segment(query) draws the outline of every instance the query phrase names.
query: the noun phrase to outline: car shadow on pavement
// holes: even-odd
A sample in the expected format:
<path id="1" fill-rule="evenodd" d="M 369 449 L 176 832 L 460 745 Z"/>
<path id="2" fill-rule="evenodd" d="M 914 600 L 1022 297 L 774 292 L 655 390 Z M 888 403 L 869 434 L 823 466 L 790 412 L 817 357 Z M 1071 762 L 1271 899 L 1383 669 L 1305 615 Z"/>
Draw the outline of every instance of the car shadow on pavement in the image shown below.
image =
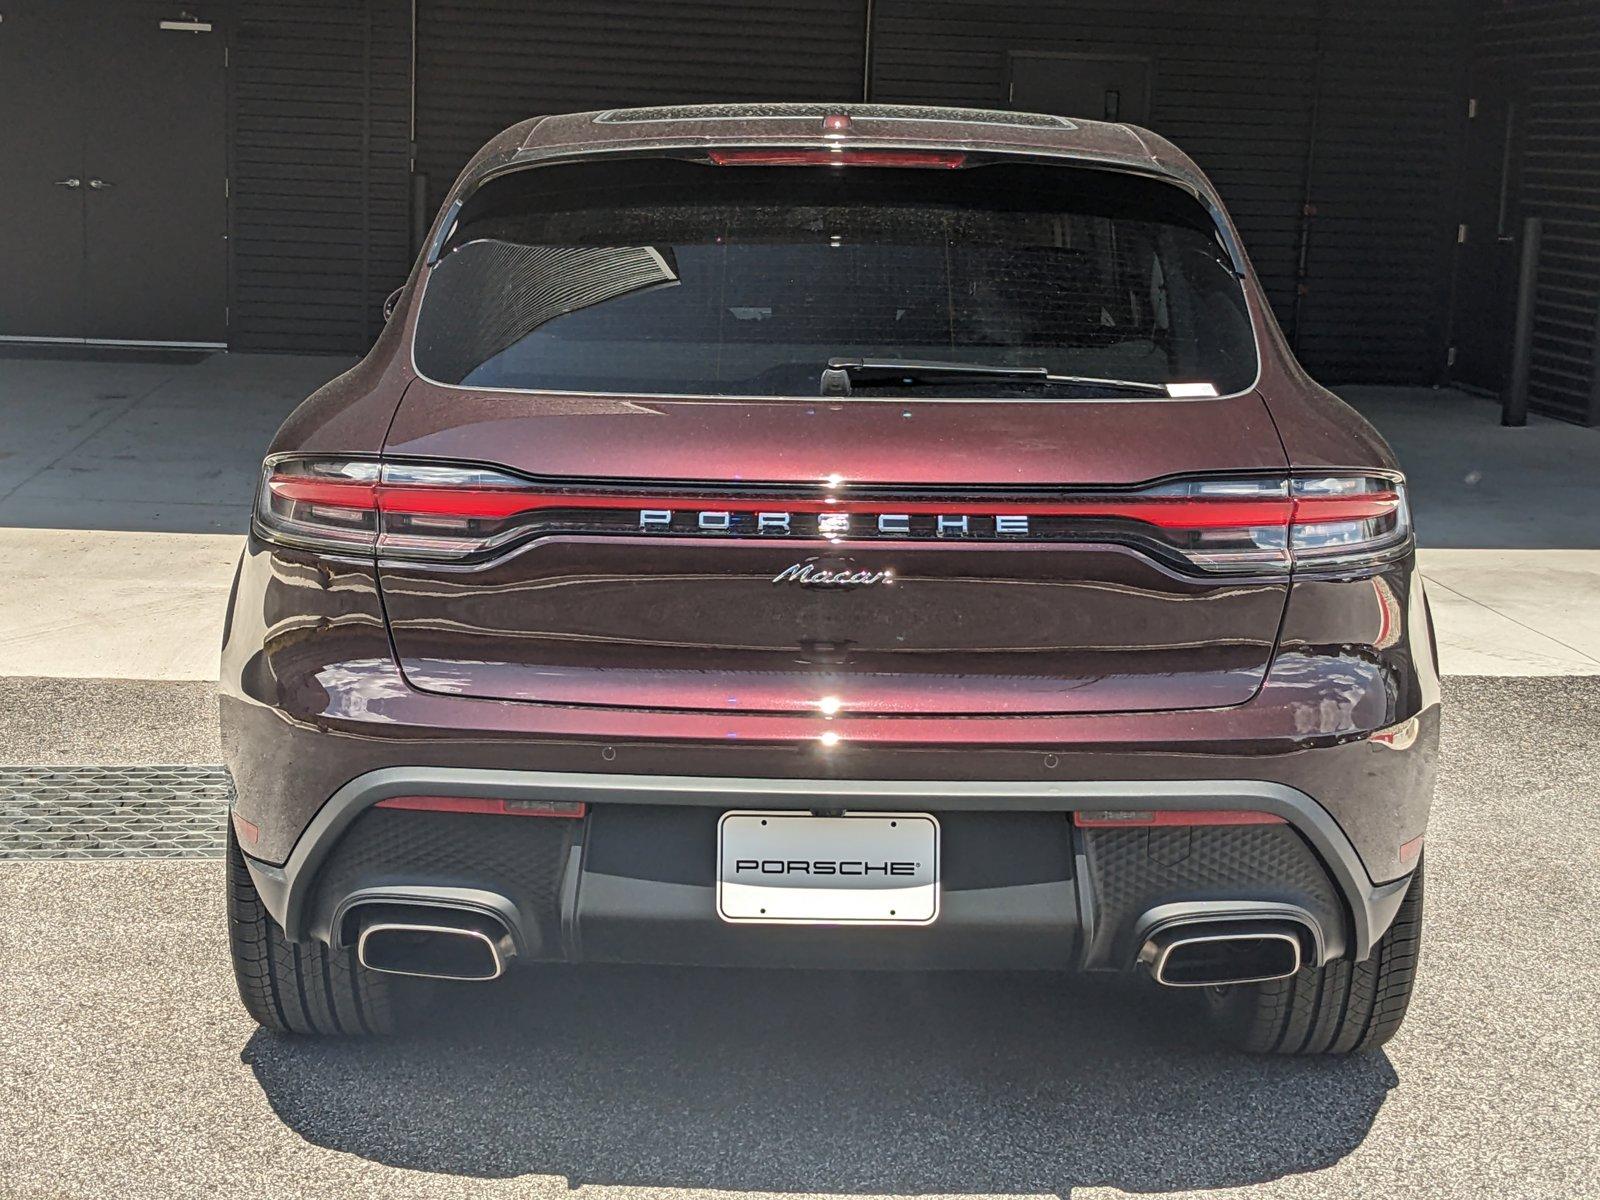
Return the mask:
<path id="1" fill-rule="evenodd" d="M 242 1052 L 273 1108 L 290 1128 L 313 1143 L 397 1167 L 475 1177 L 563 1175 L 570 1183 L 806 1193 L 1070 1194 L 1075 1187 L 1102 1185 L 1137 1191 L 1230 1187 L 1328 1167 L 1360 1144 L 1397 1076 L 1383 1053 L 1339 1059 L 1262 1058 L 1235 1054 L 1216 1045 L 1195 1017 L 1198 998 L 1133 981 L 1107 985 L 1041 975 L 816 974 L 588 967 L 538 968 L 491 987 L 451 986 L 422 1031 L 389 1041 L 311 1041 L 257 1033 Z"/>

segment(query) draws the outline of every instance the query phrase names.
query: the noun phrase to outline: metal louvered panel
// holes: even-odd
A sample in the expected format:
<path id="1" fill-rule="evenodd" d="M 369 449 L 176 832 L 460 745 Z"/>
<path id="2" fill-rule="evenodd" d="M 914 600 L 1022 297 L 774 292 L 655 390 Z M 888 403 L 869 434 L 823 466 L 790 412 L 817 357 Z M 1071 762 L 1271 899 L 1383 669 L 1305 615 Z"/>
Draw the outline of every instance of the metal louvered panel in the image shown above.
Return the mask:
<path id="1" fill-rule="evenodd" d="M 1280 320 L 1293 328 L 1308 163 L 1312 170 L 1309 272 L 1297 339 L 1307 367 L 1328 380 L 1414 381 L 1432 377 L 1440 363 L 1443 242 L 1441 208 L 1450 176 L 1448 118 L 1457 89 L 1449 63 L 1459 25 L 1455 0 L 1380 5 L 1372 0 L 1323 5 L 1313 0 L 1218 0 L 1204 5 L 1155 0 L 1018 5 L 964 0 L 877 0 L 873 41 L 873 100 L 1004 106 L 1006 54 L 1013 50 L 1148 57 L 1154 66 L 1150 125 L 1195 156 L 1227 201 Z M 1313 103 L 1319 92 L 1318 137 L 1313 147 Z"/>
<path id="2" fill-rule="evenodd" d="M 0 767 L 0 861 L 25 859 L 164 858 L 204 858 L 222 855 L 231 785 L 225 769 L 209 765 L 168 766 Z"/>
<path id="3" fill-rule="evenodd" d="M 381 299 L 403 280 L 408 266 L 409 68 L 409 7 L 406 0 L 354 0 L 344 6 L 306 0 L 241 0 L 232 42 L 232 344 L 236 349 L 362 351 L 381 326 Z"/>
<path id="4" fill-rule="evenodd" d="M 1595 352 L 1600 335 L 1600 7 L 1591 0 L 1487 0 L 1482 4 L 1477 66 L 1511 71 L 1526 87 L 1527 109 L 1522 128 L 1519 199 L 1523 215 L 1543 217 L 1545 225 L 1539 265 L 1529 397 L 1532 410 L 1579 423 L 1600 424 L 1600 365 Z"/>
<path id="5" fill-rule="evenodd" d="M 429 178 L 430 214 L 467 159 L 484 141 L 510 124 L 532 115 L 638 105 L 726 101 L 841 100 L 861 98 L 865 0 L 774 0 L 759 5 L 726 0 L 661 3 L 657 0 L 551 0 L 533 8 L 518 0 L 418 0 L 418 168 Z"/>

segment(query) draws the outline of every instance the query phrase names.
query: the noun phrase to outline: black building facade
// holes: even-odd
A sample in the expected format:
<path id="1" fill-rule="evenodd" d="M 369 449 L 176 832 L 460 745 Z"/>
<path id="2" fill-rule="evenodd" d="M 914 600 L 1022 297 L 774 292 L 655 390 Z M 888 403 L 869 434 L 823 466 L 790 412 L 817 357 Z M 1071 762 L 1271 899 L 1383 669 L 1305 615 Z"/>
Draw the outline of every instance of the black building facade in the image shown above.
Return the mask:
<path id="1" fill-rule="evenodd" d="M 530 114 L 638 104 L 739 100 L 862 100 L 1021 108 L 1136 121 L 1173 138 L 1210 173 L 1230 205 L 1285 328 L 1306 365 L 1323 380 L 1500 387 L 1507 372 L 1522 220 L 1542 217 L 1530 382 L 1533 409 L 1579 423 L 1600 423 L 1600 4 L 1587 0 L 869 0 L 186 0 L 14 0 L 0 27 L 0 153 L 0 261 L 10 262 L 0 337 L 202 344 L 254 351 L 361 351 L 377 333 L 382 298 L 406 275 L 416 237 L 466 157 L 495 131 Z"/>

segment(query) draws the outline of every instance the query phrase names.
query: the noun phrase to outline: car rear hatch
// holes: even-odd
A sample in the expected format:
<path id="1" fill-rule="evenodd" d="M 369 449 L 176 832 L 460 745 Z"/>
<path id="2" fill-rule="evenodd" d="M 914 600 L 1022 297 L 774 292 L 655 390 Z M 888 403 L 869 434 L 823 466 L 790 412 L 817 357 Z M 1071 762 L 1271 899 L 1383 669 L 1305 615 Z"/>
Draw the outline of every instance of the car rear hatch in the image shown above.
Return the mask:
<path id="1" fill-rule="evenodd" d="M 973 715 L 1161 710 L 1241 704 L 1257 691 L 1271 657 L 1288 589 L 1279 500 L 1286 458 L 1254 383 L 1255 344 L 1240 287 L 1208 215 L 1176 187 L 1078 169 L 898 156 L 853 172 L 793 162 L 648 160 L 538 168 L 489 184 L 465 209 L 428 283 L 415 327 L 417 369 L 386 440 L 378 575 L 395 648 L 407 679 L 419 689 L 504 700 L 718 712 Z"/>

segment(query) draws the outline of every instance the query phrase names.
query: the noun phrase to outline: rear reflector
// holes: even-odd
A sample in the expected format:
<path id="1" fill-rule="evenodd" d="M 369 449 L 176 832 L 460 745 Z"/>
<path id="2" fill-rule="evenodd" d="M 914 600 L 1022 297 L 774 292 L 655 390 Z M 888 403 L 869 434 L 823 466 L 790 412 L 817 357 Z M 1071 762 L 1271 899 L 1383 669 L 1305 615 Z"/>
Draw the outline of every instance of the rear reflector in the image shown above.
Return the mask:
<path id="1" fill-rule="evenodd" d="M 1074 823 L 1081 828 L 1121 828 L 1195 826 L 1231 826 L 1285 824 L 1285 819 L 1274 814 L 1251 810 L 1093 810 L 1074 812 Z"/>
<path id="2" fill-rule="evenodd" d="M 473 797 L 430 796 L 399 796 L 378 801 L 375 807 L 416 811 L 581 819 L 586 814 L 586 804 L 582 802 L 563 802 Z"/>
<path id="3" fill-rule="evenodd" d="M 849 149 L 839 146 L 819 148 L 754 147 L 710 150 L 708 156 L 714 164 L 722 166 L 813 166 L 817 165 L 949 169 L 962 167 L 967 159 L 965 153 L 948 151 L 885 149 Z"/>
<path id="4" fill-rule="evenodd" d="M 1399 861 L 1404 864 L 1412 862 L 1419 857 L 1423 847 L 1424 835 L 1419 835 L 1400 846 L 1399 851 Z"/>
<path id="5" fill-rule="evenodd" d="M 261 828 L 234 812 L 232 819 L 236 833 L 241 843 L 253 846 L 258 845 Z"/>
<path id="6" fill-rule="evenodd" d="M 1406 721 L 1394 726 L 1372 733 L 1370 740 L 1375 744 L 1398 750 L 1407 750 L 1415 743 L 1420 733 L 1421 725 L 1419 718 L 1413 717 Z"/>

